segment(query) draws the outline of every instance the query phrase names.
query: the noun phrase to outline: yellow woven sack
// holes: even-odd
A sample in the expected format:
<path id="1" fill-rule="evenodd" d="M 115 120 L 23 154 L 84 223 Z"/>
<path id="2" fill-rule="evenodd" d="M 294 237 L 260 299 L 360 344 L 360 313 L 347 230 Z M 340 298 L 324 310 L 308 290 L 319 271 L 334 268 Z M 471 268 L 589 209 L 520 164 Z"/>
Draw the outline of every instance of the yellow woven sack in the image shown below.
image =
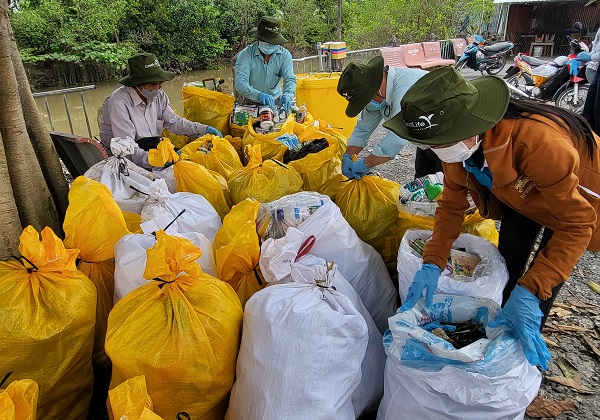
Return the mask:
<path id="1" fill-rule="evenodd" d="M 360 180 L 356 179 L 346 182 L 337 195 L 337 203 L 343 215 L 361 239 L 372 246 L 376 251 L 380 253 L 388 267 L 395 267 L 400 240 L 395 234 L 398 221 L 398 211 L 396 204 L 400 191 L 400 185 L 396 182 L 376 176 L 364 176 Z"/>
<path id="2" fill-rule="evenodd" d="M 261 157 L 261 145 L 249 146 L 247 150 L 250 159 L 247 166 L 234 172 L 228 182 L 230 192 L 233 204 L 237 204 L 247 198 L 253 198 L 260 202 L 268 202 L 273 201 L 285 195 L 292 194 L 301 191 L 303 183 L 302 177 L 298 171 L 292 167 L 288 166 L 276 161 L 268 160 L 263 161 Z"/>
<path id="3" fill-rule="evenodd" d="M 220 131 L 223 135 L 229 134 L 229 119 L 234 107 L 235 96 L 195 86 L 185 86 L 182 88 L 183 110 L 183 116 L 190 121 L 199 122 L 213 127 Z"/>
<path id="4" fill-rule="evenodd" d="M 109 414 L 111 419 L 144 420 L 162 420 L 161 417 L 152 412 L 153 404 L 151 399 L 147 391 L 145 376 L 141 375 L 125 381 L 113 389 L 108 392 L 108 402 Z"/>
<path id="5" fill-rule="evenodd" d="M 469 233 L 486 239 L 495 245 L 498 246 L 499 235 L 494 220 L 482 218 L 477 209 L 476 212 L 466 215 L 461 229 L 461 233 Z M 398 204 L 399 214 L 399 221 L 396 235 L 402 239 L 407 229 L 412 229 L 433 230 L 434 222 L 434 216 L 429 217 L 411 214 L 403 208 L 402 204 Z"/>
<path id="6" fill-rule="evenodd" d="M 128 229 L 131 233 L 141 233 L 142 231 L 140 225 L 142 221 L 141 220 L 141 215 L 136 213 L 126 212 L 122 212 L 122 213 Z"/>
<path id="7" fill-rule="evenodd" d="M 231 136 L 236 137 L 243 138 L 247 129 L 247 125 L 242 126 L 234 123 L 230 120 L 229 123 L 229 127 Z"/>
<path id="8" fill-rule="evenodd" d="M 77 268 L 91 280 L 97 288 L 96 325 L 94 343 L 93 360 L 98 366 L 106 368 L 110 366 L 110 361 L 104 351 L 104 344 L 108 314 L 112 308 L 114 288 L 114 244 L 123 236 L 130 233 L 128 229 L 122 212 L 114 200 L 110 191 L 105 185 L 80 175 L 73 183 L 69 192 L 69 205 L 67 209 L 63 226 L 65 237 L 64 243 L 67 248 L 80 249 L 79 260 Z"/>
<path id="9" fill-rule="evenodd" d="M 265 283 L 261 276 L 258 265 L 260 254 L 259 240 L 256 228 L 256 221 L 260 205 L 257 201 L 246 199 L 233 207 L 228 215 L 224 218 L 222 227 L 218 231 L 213 244 L 213 251 L 218 274 L 218 278 L 230 284 L 237 294 L 243 307 L 249 298 L 257 291 L 264 287 Z"/>
<path id="10" fill-rule="evenodd" d="M 228 184 L 224 177 L 216 172 L 210 170 L 199 164 L 188 161 L 179 161 L 174 167 L 174 174 L 178 185 L 177 190 L 180 192 L 190 192 L 202 195 L 215 209 L 222 219 L 229 212 L 231 201 Z"/>
<path id="11" fill-rule="evenodd" d="M 181 149 L 181 158 L 200 164 L 222 175 L 225 179 L 229 179 L 233 172 L 243 167 L 239 156 L 233 145 L 227 139 L 208 134 L 190 143 Z"/>
<path id="12" fill-rule="evenodd" d="M 181 160 L 179 155 L 175 151 L 169 139 L 166 138 L 160 141 L 157 148 L 149 151 L 148 158 L 149 164 L 153 166 L 160 167 L 168 163 L 173 163 L 173 173 L 177 183 L 177 192 L 190 192 L 202 195 L 215 209 L 222 219 L 229 211 L 230 207 L 230 199 L 227 181 L 219 173 L 210 170 L 201 164 L 185 160 Z M 218 139 L 215 135 L 210 137 Z"/>
<path id="13" fill-rule="evenodd" d="M 184 238 L 169 236 L 162 231 L 158 231 L 156 245 L 147 251 L 147 264 L 144 274 L 145 278 L 154 280 L 128 294 L 115 305 L 109 316 L 106 350 L 113 364 L 111 389 L 135 376 L 146 375 L 148 393 L 154 404 L 153 412 L 166 419 L 175 419 L 178 412 L 186 412 L 193 420 L 222 419 L 226 411 L 229 392 L 233 384 L 242 322 L 242 308 L 238 297 L 228 284 L 204 273 L 195 261 L 202 255 L 201 250 Z"/>
<path id="14" fill-rule="evenodd" d="M 161 136 L 164 138 L 169 138 L 169 139 L 174 146 L 180 149 L 184 147 L 187 143 L 191 141 L 191 140 L 188 136 L 184 135 L 179 135 L 172 133 L 166 129 L 164 127 Z"/>
<path id="15" fill-rule="evenodd" d="M 13 381 L 6 389 L 0 391 L 0 419 L 5 420 L 36 420 L 37 403 L 39 392 L 38 386 L 35 381 L 28 379 Z"/>
<path id="16" fill-rule="evenodd" d="M 302 143 L 312 140 L 324 138 L 330 145 L 320 152 L 308 154 L 306 157 L 289 162 L 288 165 L 296 169 L 302 175 L 303 181 L 303 189 L 307 191 L 314 191 L 324 193 L 323 190 L 330 179 L 341 173 L 341 160 L 337 157 L 338 147 L 338 141 L 327 133 L 319 131 L 316 127 L 310 126 L 298 135 L 298 140 Z"/>
<path id="17" fill-rule="evenodd" d="M 76 269 L 75 261 L 79 252 L 75 249 L 66 249 L 58 237 L 47 227 L 39 234 L 33 227 L 29 226 L 21 233 L 19 249 L 22 256 L 19 261 L 0 262 L 0 310 L 2 321 L 0 325 L 0 365 L 4 370 L 13 371 L 13 380 L 30 379 L 36 381 L 39 387 L 38 418 L 43 419 L 65 419 L 65 415 L 75 419 L 86 418 L 93 385 L 92 360 L 96 306 L 96 290 L 91 281 Z"/>
<path id="18" fill-rule="evenodd" d="M 245 151 L 247 150 L 247 146 L 260 145 L 261 147 L 262 159 L 272 158 L 283 155 L 287 148 L 284 144 L 275 139 L 286 133 L 293 133 L 294 131 L 295 122 L 292 115 L 290 114 L 282 126 L 280 131 L 273 132 L 268 134 L 260 134 L 255 131 L 252 125 L 254 120 L 250 119 L 247 130 L 242 140 L 242 144 Z"/>

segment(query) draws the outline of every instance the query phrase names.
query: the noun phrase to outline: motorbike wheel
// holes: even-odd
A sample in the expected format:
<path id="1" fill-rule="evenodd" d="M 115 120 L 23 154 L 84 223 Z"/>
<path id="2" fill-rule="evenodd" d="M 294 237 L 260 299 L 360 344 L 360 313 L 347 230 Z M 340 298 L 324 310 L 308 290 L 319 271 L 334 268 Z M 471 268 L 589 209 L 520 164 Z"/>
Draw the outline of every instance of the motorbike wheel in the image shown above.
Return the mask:
<path id="1" fill-rule="evenodd" d="M 559 95 L 555 101 L 555 105 L 564 109 L 570 110 L 575 113 L 580 113 L 586 100 L 589 88 L 588 86 L 579 86 L 578 91 L 578 103 L 574 105 L 574 91 L 573 86 L 567 89 Z"/>
<path id="2" fill-rule="evenodd" d="M 490 75 L 495 75 L 501 72 L 505 66 L 507 61 L 507 59 L 506 55 L 501 55 L 496 59 L 494 63 L 491 64 L 486 68 L 486 72 Z"/>
<path id="3" fill-rule="evenodd" d="M 455 64 L 455 69 L 459 72 L 466 67 L 468 60 L 462 60 L 464 61 L 460 61 Z"/>
<path id="4" fill-rule="evenodd" d="M 525 77 L 521 74 L 517 74 L 517 75 L 512 76 L 505 82 L 515 87 L 523 92 L 527 92 L 526 85 L 527 87 L 527 81 Z M 516 93 L 511 90 L 509 90 L 510 96 L 514 98 L 520 99 L 524 98 L 517 93 Z"/>

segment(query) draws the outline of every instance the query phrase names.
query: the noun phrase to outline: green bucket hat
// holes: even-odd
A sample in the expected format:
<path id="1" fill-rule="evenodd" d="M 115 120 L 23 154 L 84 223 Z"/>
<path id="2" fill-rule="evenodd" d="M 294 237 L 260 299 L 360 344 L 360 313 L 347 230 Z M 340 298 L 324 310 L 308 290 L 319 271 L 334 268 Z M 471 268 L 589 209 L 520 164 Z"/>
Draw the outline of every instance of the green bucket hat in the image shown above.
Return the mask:
<path id="1" fill-rule="evenodd" d="M 150 53 L 140 53 L 129 58 L 128 61 L 129 74 L 118 81 L 126 86 L 131 87 L 146 83 L 158 82 L 162 82 L 171 80 L 175 77 L 175 73 L 173 72 L 163 70 L 154 54 Z"/>
<path id="2" fill-rule="evenodd" d="M 454 143 L 482 133 L 493 127 L 503 118 L 510 99 L 509 89 L 502 79 L 492 76 L 485 76 L 469 81 L 465 79 L 452 67 L 442 67 L 425 75 L 407 90 L 401 101 L 401 112 L 382 125 L 404 139 L 415 143 L 433 146 Z"/>
<path id="3" fill-rule="evenodd" d="M 280 32 L 281 22 L 280 20 L 273 17 L 262 17 L 260 20 L 257 28 L 252 28 L 248 33 L 251 38 L 255 38 L 261 41 L 276 45 L 281 45 L 287 43 L 287 39 L 282 36 Z"/>
<path id="4" fill-rule="evenodd" d="M 382 56 L 376 56 L 370 60 L 367 64 L 359 64 L 351 62 L 346 66 L 341 75 L 337 85 L 337 92 L 349 101 L 345 112 L 348 117 L 355 117 L 368 105 L 380 88 L 383 79 L 384 61 Z"/>

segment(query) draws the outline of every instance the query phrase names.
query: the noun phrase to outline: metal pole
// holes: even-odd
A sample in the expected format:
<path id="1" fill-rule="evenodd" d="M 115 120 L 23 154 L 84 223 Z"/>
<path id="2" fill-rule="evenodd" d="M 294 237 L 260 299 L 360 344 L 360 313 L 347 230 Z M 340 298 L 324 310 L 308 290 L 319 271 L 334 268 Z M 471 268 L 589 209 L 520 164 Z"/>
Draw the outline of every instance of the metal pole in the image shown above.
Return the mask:
<path id="1" fill-rule="evenodd" d="M 89 137 L 92 138 L 92 134 L 89 120 L 86 107 L 83 91 L 80 94 L 85 118 L 88 131 Z"/>
<path id="2" fill-rule="evenodd" d="M 319 71 L 322 72 L 324 71 L 323 65 L 322 50 L 322 45 L 319 41 L 317 44 L 317 53 L 319 64 Z"/>
<path id="3" fill-rule="evenodd" d="M 48 102 L 47 97 L 44 97 L 44 102 L 46 110 L 48 115 L 50 126 L 52 131 L 55 131 L 54 128 L 52 119 Z"/>
<path id="4" fill-rule="evenodd" d="M 74 131 L 72 123 L 68 105 L 66 95 L 63 95 L 63 99 L 66 111 L 69 124 L 70 128 L 71 134 L 74 134 Z"/>

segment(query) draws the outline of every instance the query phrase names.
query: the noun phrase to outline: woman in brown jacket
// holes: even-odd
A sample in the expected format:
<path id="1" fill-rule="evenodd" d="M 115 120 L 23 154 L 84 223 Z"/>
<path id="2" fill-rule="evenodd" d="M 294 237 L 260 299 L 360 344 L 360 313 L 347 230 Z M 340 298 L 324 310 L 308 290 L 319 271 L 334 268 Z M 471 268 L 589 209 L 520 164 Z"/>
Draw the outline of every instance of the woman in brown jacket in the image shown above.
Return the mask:
<path id="1" fill-rule="evenodd" d="M 459 235 L 465 212 L 469 206 L 467 195 L 471 195 L 483 217 L 501 220 L 499 250 L 505 259 L 509 273 L 509 281 L 504 291 L 503 309 L 496 318 L 496 325 L 506 325 L 519 339 L 530 363 L 546 369 L 550 356 L 540 332 L 558 291 L 585 250 L 600 251 L 600 223 L 597 216 L 600 203 L 600 161 L 599 140 L 583 118 L 562 109 L 533 102 L 511 99 L 506 84 L 499 78 L 485 76 L 468 82 L 452 68 L 447 67 L 432 71 L 414 84 L 406 93 L 401 104 L 402 112 L 383 125 L 407 140 L 429 147 L 442 160 L 444 169 L 444 192 L 435 215 L 434 231 L 425 248 L 422 269 L 416 273 L 401 311 L 410 309 L 426 290 L 426 301 L 429 305 L 452 244 Z M 538 250 L 529 268 L 527 262 L 541 230 L 543 234 Z"/>

